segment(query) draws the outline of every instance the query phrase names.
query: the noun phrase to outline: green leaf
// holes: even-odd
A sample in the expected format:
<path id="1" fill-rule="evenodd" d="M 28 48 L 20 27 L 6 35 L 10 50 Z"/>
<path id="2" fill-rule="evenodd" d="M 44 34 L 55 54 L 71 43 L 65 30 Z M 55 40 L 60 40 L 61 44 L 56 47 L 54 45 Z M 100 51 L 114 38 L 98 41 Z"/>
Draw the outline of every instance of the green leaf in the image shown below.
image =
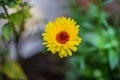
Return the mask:
<path id="1" fill-rule="evenodd" d="M 105 44 L 105 40 L 102 39 L 104 39 L 103 35 L 100 34 L 96 32 L 97 33 L 93 32 L 90 32 L 86 34 L 85 33 L 84 37 L 87 42 L 99 49 L 103 49 L 103 48 Z M 91 40 L 90 41 L 90 39 L 91 39 Z"/>
<path id="2" fill-rule="evenodd" d="M 113 50 L 111 48 L 109 51 L 109 56 L 108 54 L 109 58 L 109 65 L 112 70 L 115 69 L 119 62 L 119 54 Z"/>
<path id="3" fill-rule="evenodd" d="M 22 1 L 23 0 L 15 0 L 15 2 L 19 5 Z"/>
<path id="4" fill-rule="evenodd" d="M 7 76 L 12 80 L 27 80 L 27 78 L 23 71 L 21 67 L 17 62 L 13 61 L 8 61 L 6 62 L 5 63 L 4 68 L 4 72 L 6 76 Z"/>
<path id="5" fill-rule="evenodd" d="M 10 39 L 13 34 L 13 25 L 9 23 L 8 23 L 4 25 L 2 29 L 2 33 L 3 37 L 7 40 L 11 40 Z"/>
<path id="6" fill-rule="evenodd" d="M 30 9 L 23 9 L 19 11 L 10 15 L 9 18 L 9 20 L 15 24 L 17 26 L 21 26 L 26 18 L 30 17 L 29 10 Z"/>
<path id="7" fill-rule="evenodd" d="M 7 5 L 9 8 L 13 8 L 17 6 L 16 2 L 14 1 L 9 1 L 7 4 Z"/>
<path id="8" fill-rule="evenodd" d="M 14 8 L 18 6 L 22 1 L 23 0 L 9 0 L 11 1 L 8 0 L 6 1 L 5 1 L 7 6 L 10 8 Z"/>

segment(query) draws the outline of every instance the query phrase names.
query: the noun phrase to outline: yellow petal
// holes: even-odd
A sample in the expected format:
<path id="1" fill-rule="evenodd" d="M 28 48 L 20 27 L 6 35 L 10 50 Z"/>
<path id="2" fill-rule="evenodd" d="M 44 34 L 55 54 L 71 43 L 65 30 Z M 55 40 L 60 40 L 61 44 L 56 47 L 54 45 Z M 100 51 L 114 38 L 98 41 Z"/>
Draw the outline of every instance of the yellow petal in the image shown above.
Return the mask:
<path id="1" fill-rule="evenodd" d="M 69 56 L 72 56 L 72 53 L 70 49 L 68 47 L 66 50 Z"/>
<path id="2" fill-rule="evenodd" d="M 69 48 L 73 51 L 75 52 L 77 49 L 75 46 L 70 46 Z"/>

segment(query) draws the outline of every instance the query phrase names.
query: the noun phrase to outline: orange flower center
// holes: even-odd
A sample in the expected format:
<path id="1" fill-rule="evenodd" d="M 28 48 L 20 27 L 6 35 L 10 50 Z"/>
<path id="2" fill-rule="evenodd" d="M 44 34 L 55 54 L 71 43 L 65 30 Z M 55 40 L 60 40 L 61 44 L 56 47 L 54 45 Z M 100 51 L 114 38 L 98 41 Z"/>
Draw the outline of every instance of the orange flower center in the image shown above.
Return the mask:
<path id="1" fill-rule="evenodd" d="M 68 33 L 67 33 L 63 31 L 63 32 L 58 33 L 56 37 L 56 39 L 58 42 L 62 44 L 66 44 L 67 41 L 69 41 L 69 37 Z"/>

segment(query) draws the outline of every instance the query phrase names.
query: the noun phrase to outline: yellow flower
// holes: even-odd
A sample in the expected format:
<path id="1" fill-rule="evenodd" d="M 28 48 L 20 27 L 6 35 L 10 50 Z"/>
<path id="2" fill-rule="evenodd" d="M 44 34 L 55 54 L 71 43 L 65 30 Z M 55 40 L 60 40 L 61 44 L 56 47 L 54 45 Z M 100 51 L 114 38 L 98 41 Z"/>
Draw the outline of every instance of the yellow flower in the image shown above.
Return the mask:
<path id="1" fill-rule="evenodd" d="M 46 26 L 45 32 L 43 34 L 42 32 L 43 40 L 44 40 L 43 44 L 46 45 L 48 51 L 51 51 L 53 54 L 58 53 L 61 58 L 63 57 L 72 56 L 72 50 L 74 53 L 77 49 L 76 46 L 80 44 L 78 43 L 81 43 L 81 39 L 78 35 L 79 29 L 79 25 L 76 25 L 76 23 L 73 19 L 69 18 L 61 17 L 62 18 L 57 18 L 55 21 L 51 22 L 49 22 Z"/>

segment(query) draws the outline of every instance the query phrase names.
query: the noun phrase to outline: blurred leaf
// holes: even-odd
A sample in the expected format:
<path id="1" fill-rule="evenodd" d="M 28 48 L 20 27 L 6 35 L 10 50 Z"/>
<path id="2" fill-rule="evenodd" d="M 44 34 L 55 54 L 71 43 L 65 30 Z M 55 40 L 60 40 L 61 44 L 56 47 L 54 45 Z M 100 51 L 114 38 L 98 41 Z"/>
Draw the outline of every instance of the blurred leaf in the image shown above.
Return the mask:
<path id="1" fill-rule="evenodd" d="M 78 52 L 80 52 L 80 55 L 79 53 L 75 55 L 68 60 L 69 62 L 70 69 L 69 76 L 68 75 L 69 79 L 67 80 L 78 80 L 82 79 L 89 80 L 109 80 L 110 78 L 107 64 L 109 61 L 110 68 L 116 70 L 111 73 L 111 77 L 117 80 L 119 80 L 120 78 L 120 76 L 118 77 L 116 77 L 116 75 L 120 75 L 120 65 L 118 67 L 117 64 L 119 64 L 119 60 L 120 44 L 120 40 L 119 35 L 120 37 L 119 19 L 120 19 L 117 15 L 112 18 L 110 13 L 105 11 L 105 6 L 112 6 L 112 4 L 108 5 L 105 5 L 110 3 L 115 0 L 93 0 L 95 1 L 95 5 L 93 4 L 89 4 L 89 8 L 85 9 L 84 9 L 79 6 L 80 4 L 80 0 L 71 0 L 70 7 L 71 12 L 70 13 L 72 17 L 78 23 L 76 24 L 80 24 L 80 31 L 79 36 L 81 36 L 83 41 L 78 47 Z M 82 67 L 81 65 L 83 62 L 81 58 L 80 58 L 82 55 L 84 62 L 84 68 L 80 68 Z M 82 0 L 85 1 L 90 1 L 88 0 Z M 114 6 L 110 8 L 115 8 Z M 116 2 L 115 3 L 116 5 Z M 114 20 L 111 20 L 112 19 Z M 111 49 L 113 50 L 110 50 Z M 107 53 L 109 54 L 106 54 Z"/>
<path id="2" fill-rule="evenodd" d="M 112 70 L 116 68 L 116 67 L 119 63 L 119 54 L 113 50 L 111 48 L 109 51 L 108 57 L 109 55 L 109 63 L 110 67 Z"/>
<path id="3" fill-rule="evenodd" d="M 23 1 L 21 0 L 15 0 L 16 3 L 19 4 Z"/>
<path id="4" fill-rule="evenodd" d="M 77 69 L 80 69 L 80 59 L 79 61 L 80 57 L 79 56 L 75 56 L 71 58 L 69 58 L 69 62 L 71 65 L 73 67 Z"/>
<path id="5" fill-rule="evenodd" d="M 6 75 L 7 76 L 12 80 L 27 80 L 27 78 L 22 69 L 21 68 L 21 67 L 17 62 L 13 61 L 6 61 L 4 65 L 4 72 Z"/>
<path id="6" fill-rule="evenodd" d="M 5 50 L 0 51 L 0 56 L 3 57 L 7 56 L 9 54 L 9 50 L 7 49 Z"/>
<path id="7" fill-rule="evenodd" d="M 94 30 L 94 25 L 89 22 L 82 22 L 80 25 L 86 29 L 89 30 Z"/>
<path id="8" fill-rule="evenodd" d="M 96 47 L 100 49 L 102 49 L 105 44 L 105 41 L 103 36 L 97 33 L 91 32 L 86 34 L 85 34 L 84 38 L 85 37 L 87 41 L 88 42 Z"/>
<path id="9" fill-rule="evenodd" d="M 13 25 L 9 23 L 8 23 L 4 25 L 2 29 L 2 33 L 3 37 L 7 40 L 11 40 L 10 39 L 13 34 Z"/>
<path id="10" fill-rule="evenodd" d="M 85 68 L 86 64 L 85 63 L 84 57 L 81 56 L 80 59 L 80 68 L 81 70 Z"/>
<path id="11" fill-rule="evenodd" d="M 105 27 L 108 28 L 109 26 L 108 21 L 107 23 L 107 19 L 110 15 L 107 13 L 103 11 L 102 11 L 100 15 L 100 20 L 102 23 L 102 25 L 103 23 Z"/>
<path id="12" fill-rule="evenodd" d="M 104 46 L 104 49 L 108 49 L 112 48 L 112 45 L 110 43 L 106 43 Z"/>
<path id="13" fill-rule="evenodd" d="M 23 9 L 21 10 L 16 13 L 14 13 L 9 16 L 10 21 L 12 22 L 17 26 L 21 26 L 26 18 L 30 17 L 29 9 Z"/>
<path id="14" fill-rule="evenodd" d="M 13 8 L 17 6 L 18 5 L 14 2 L 16 1 L 11 1 L 7 3 L 7 5 L 9 8 Z"/>
<path id="15" fill-rule="evenodd" d="M 0 19 L 1 19 L 5 18 L 5 14 L 3 13 L 0 14 Z"/>
<path id="16" fill-rule="evenodd" d="M 88 19 L 97 18 L 98 16 L 98 9 L 96 5 L 90 3 L 89 6 L 90 8 L 88 12 L 87 13 L 88 18 L 89 17 Z"/>
<path id="17" fill-rule="evenodd" d="M 70 59 L 69 61 L 71 62 L 69 62 L 72 66 L 73 67 L 79 70 L 81 70 L 85 68 L 85 61 L 83 56 L 75 56 L 71 58 Z"/>
<path id="18" fill-rule="evenodd" d="M 13 13 L 13 14 L 9 16 L 10 21 L 14 23 L 16 25 L 21 25 L 23 21 L 24 17 L 23 18 L 22 14 L 17 13 Z"/>
<path id="19" fill-rule="evenodd" d="M 113 40 L 114 39 L 116 34 L 115 29 L 114 29 L 111 27 L 109 27 L 108 30 L 108 35 L 111 40 Z"/>
<path id="20" fill-rule="evenodd" d="M 86 68 L 80 71 L 82 75 L 87 76 L 85 77 L 91 78 L 93 74 L 91 73 L 93 72 L 91 68 L 87 66 Z"/>
<path id="21" fill-rule="evenodd" d="M 93 71 L 93 75 L 97 78 L 100 78 L 102 76 L 102 72 L 98 69 L 97 69 Z"/>
<path id="22" fill-rule="evenodd" d="M 114 48 L 119 48 L 119 41 L 116 39 L 115 39 L 111 41 L 111 46 Z"/>
<path id="23" fill-rule="evenodd" d="M 10 8 L 14 8 L 19 5 L 22 1 L 23 0 L 6 0 L 6 5 Z"/>

